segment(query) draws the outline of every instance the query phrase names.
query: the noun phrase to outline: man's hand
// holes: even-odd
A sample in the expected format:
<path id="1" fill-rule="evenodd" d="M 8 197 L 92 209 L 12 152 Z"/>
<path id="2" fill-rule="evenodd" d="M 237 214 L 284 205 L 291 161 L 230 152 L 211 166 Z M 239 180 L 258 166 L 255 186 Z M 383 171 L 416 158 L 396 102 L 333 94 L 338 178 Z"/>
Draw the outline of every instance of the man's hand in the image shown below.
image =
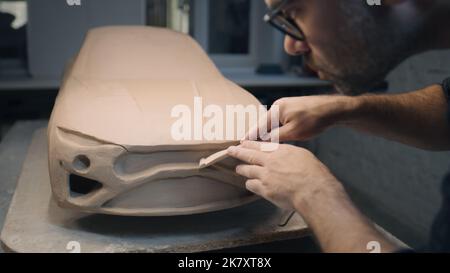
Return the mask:
<path id="1" fill-rule="evenodd" d="M 273 139 L 281 141 L 306 140 L 313 138 L 327 129 L 336 125 L 340 125 L 423 149 L 438 150 L 450 150 L 450 124 L 448 120 L 448 104 L 441 86 L 434 85 L 424 89 L 412 92 L 388 95 L 365 95 L 354 97 L 339 95 L 283 98 L 273 104 L 279 108 L 279 122 L 273 122 L 281 125 L 273 127 L 269 136 L 257 134 L 261 130 L 263 132 L 272 125 L 271 117 L 276 108 L 272 107 L 259 121 L 257 127 L 251 129 L 244 139 L 252 139 L 258 137 L 265 141 Z"/>
<path id="2" fill-rule="evenodd" d="M 325 166 L 309 151 L 301 148 L 289 145 L 279 145 L 275 151 L 271 152 L 261 152 L 261 143 L 257 142 L 245 141 L 238 147 L 230 147 L 228 151 L 229 155 L 248 163 L 248 165 L 239 165 L 236 169 L 237 173 L 249 179 L 246 183 L 247 189 L 261 196 L 282 208 L 303 210 L 302 205 L 306 205 L 311 198 L 315 198 L 320 195 L 324 198 L 330 198 L 339 195 L 344 191 L 341 185 Z"/>
<path id="3" fill-rule="evenodd" d="M 247 165 L 241 165 L 236 168 L 237 173 L 248 178 L 246 185 L 247 189 L 265 198 L 281 208 L 294 209 L 301 214 L 316 236 L 322 248 L 326 252 L 369 252 L 369 243 L 374 242 L 380 245 L 380 252 L 393 252 L 397 247 L 376 230 L 369 220 L 364 217 L 351 202 L 341 184 L 317 158 L 307 150 L 289 145 L 279 145 L 278 149 L 271 152 L 261 152 L 261 143 L 256 142 L 244 141 L 239 147 L 229 147 L 228 154 L 247 163 Z"/>
<path id="4" fill-rule="evenodd" d="M 344 118 L 346 114 L 351 112 L 355 106 L 351 97 L 336 95 L 331 95 L 327 96 L 311 96 L 283 98 L 278 100 L 273 104 L 279 108 L 279 121 L 280 127 L 276 128 L 272 128 L 271 139 L 275 139 L 273 136 L 277 133 L 280 141 L 298 141 L 307 140 L 313 138 Z M 271 122 L 272 112 L 277 108 L 273 107 L 258 121 L 258 127 L 253 128 L 247 135 L 246 139 L 257 136 L 263 139 L 259 132 L 260 128 L 271 129 Z"/>

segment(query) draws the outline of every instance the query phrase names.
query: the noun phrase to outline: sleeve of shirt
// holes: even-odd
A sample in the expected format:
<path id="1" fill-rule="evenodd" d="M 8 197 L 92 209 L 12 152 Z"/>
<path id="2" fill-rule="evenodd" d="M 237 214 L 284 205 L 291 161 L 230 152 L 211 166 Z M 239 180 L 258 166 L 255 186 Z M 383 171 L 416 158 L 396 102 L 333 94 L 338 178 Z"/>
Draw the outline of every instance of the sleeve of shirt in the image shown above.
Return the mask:
<path id="1" fill-rule="evenodd" d="M 442 84 L 441 86 L 442 86 L 446 99 L 448 106 L 449 106 L 447 110 L 447 116 L 449 123 L 450 121 L 450 76 L 449 78 L 445 79 Z"/>
<path id="2" fill-rule="evenodd" d="M 442 196 L 442 202 L 441 207 L 439 211 L 434 220 L 431 230 L 429 245 L 426 247 L 425 251 L 430 252 L 450 252 L 450 174 L 448 174 L 443 180 L 441 188 Z M 447 112 L 448 120 L 450 123 L 450 77 L 443 81 L 442 86 L 447 102 L 449 106 Z"/>
<path id="3" fill-rule="evenodd" d="M 442 84 L 443 89 L 448 102 L 450 102 L 450 77 L 446 79 L 445 79 Z"/>

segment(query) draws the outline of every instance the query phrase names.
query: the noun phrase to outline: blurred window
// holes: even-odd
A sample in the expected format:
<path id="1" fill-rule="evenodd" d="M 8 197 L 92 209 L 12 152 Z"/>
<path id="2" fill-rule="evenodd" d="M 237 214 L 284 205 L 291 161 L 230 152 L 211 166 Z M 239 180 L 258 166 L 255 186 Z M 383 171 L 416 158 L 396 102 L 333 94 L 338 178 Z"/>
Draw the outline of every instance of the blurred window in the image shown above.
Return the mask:
<path id="1" fill-rule="evenodd" d="M 209 46 L 208 51 L 212 54 L 248 54 L 250 49 L 249 43 L 250 31 L 250 9 L 251 5 L 250 0 L 214 0 L 209 2 L 209 12 L 208 16 L 209 22 L 209 29 L 208 42 Z"/>
<path id="2" fill-rule="evenodd" d="M 224 69 L 244 69 L 248 71 L 253 70 L 263 63 L 278 64 L 282 63 L 283 41 L 282 35 L 263 22 L 264 15 L 267 11 L 266 2 L 259 0 L 147 0 L 147 25 L 166 27 L 191 35 L 204 49 L 219 68 Z"/>

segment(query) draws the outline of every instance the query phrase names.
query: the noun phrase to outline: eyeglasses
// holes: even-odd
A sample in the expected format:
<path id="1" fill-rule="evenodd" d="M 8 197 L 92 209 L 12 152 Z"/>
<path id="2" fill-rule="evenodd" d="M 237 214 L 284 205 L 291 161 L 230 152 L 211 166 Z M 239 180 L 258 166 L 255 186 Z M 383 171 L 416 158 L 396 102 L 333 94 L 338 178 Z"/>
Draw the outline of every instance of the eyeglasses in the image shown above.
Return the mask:
<path id="1" fill-rule="evenodd" d="M 294 20 L 285 14 L 283 8 L 289 0 L 284 0 L 278 5 L 269 11 L 264 17 L 264 22 L 268 23 L 285 34 L 297 40 L 301 41 L 305 41 L 305 37 L 303 32 Z"/>

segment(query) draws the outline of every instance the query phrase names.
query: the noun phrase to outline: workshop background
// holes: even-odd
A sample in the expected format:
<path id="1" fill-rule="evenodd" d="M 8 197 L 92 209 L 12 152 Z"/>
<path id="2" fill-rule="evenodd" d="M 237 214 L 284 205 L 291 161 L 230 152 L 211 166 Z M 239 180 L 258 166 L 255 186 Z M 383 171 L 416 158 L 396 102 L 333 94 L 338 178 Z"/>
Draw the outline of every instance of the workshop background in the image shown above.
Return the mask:
<path id="1" fill-rule="evenodd" d="M 266 9 L 264 1 L 238 0 L 94 0 L 32 0 L 27 1 L 0 1 L 0 229 L 6 214 L 33 130 L 45 125 L 52 109 L 64 68 L 78 50 L 88 29 L 104 25 L 146 25 L 167 27 L 192 35 L 204 48 L 225 76 L 251 92 L 264 104 L 269 105 L 276 99 L 287 96 L 298 96 L 324 93 L 331 90 L 329 84 L 314 77 L 303 67 L 301 57 L 290 58 L 283 52 L 283 35 L 263 23 L 262 18 Z M 437 211 L 441 201 L 439 189 L 442 177 L 448 170 L 450 154 L 423 151 L 385 140 L 344 129 L 337 128 L 329 131 L 317 139 L 305 144 L 324 162 L 345 185 L 360 208 L 379 225 L 410 246 L 417 247 L 426 242 L 432 220 Z M 413 57 L 405 62 L 389 75 L 386 86 L 381 87 L 377 92 L 403 92 L 417 89 L 433 83 L 438 83 L 450 75 L 449 59 L 450 51 L 436 51 Z M 299 244 L 286 242 L 284 246 L 272 245 L 272 249 L 299 248 Z"/>

